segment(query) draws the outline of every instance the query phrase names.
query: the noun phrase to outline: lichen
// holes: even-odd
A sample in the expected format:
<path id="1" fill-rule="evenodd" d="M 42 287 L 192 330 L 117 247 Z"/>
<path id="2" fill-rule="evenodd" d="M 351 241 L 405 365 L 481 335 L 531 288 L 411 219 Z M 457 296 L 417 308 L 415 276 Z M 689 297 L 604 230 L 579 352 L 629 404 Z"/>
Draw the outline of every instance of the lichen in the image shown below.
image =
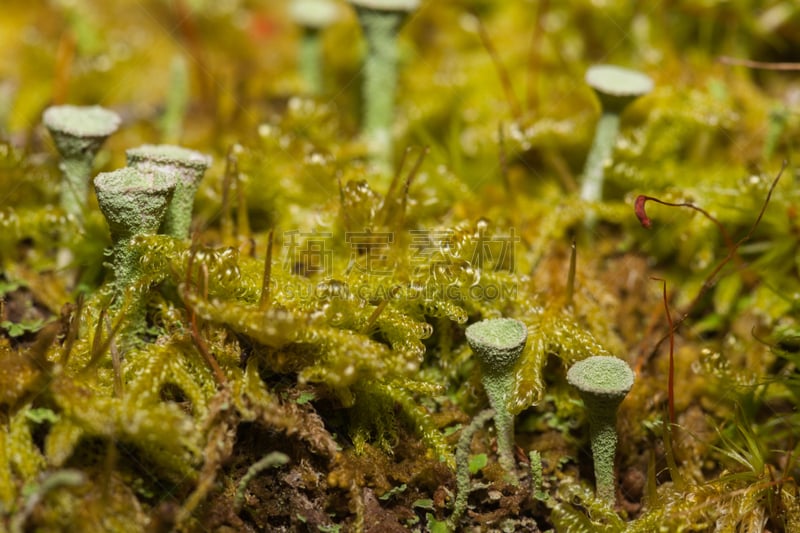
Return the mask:
<path id="1" fill-rule="evenodd" d="M 427 2 L 406 19 L 390 56 L 398 60 L 396 87 L 376 103 L 393 148 L 376 169 L 374 148 L 359 134 L 367 109 L 359 78 L 368 46 L 352 8 L 319 35 L 324 92 L 299 91 L 298 53 L 303 37 L 282 2 L 167 2 L 146 13 L 128 0 L 88 8 L 81 2 L 34 3 L 9 0 L 0 23 L 0 192 L 0 530 L 73 530 L 409 530 L 443 528 L 458 488 L 458 526 L 465 529 L 627 531 L 729 529 L 797 530 L 798 326 L 798 192 L 791 163 L 776 180 L 783 158 L 791 162 L 800 127 L 791 75 L 745 59 L 786 62 L 800 32 L 786 0 L 758 10 L 745 0 L 716 3 L 682 2 L 643 10 L 637 3 Z M 99 102 L 119 112 L 123 125 L 92 161 L 67 170 L 105 174 L 126 165 L 125 150 L 148 143 L 181 142 L 215 158 L 198 187 L 181 232 L 125 236 L 125 254 L 108 253 L 120 244 L 95 201 L 104 190 L 88 191 L 79 219 L 60 205 L 60 160 L 40 119 L 49 105 L 90 106 Z M 591 490 L 589 420 L 567 378 L 567 369 L 591 355 L 630 361 L 637 379 L 617 418 L 616 508 Z M 528 341 L 502 386 L 516 429 L 508 439 L 479 424 L 490 403 L 481 380 L 482 364 L 467 343 L 466 327 L 502 317 L 524 323 Z M 607 157 L 588 157 L 599 109 L 583 73 L 600 58 L 653 74 L 655 90 L 624 109 Z M 596 159 L 605 176 L 602 198 L 580 199 L 580 173 L 586 159 Z M 658 198 L 648 206 L 649 230 L 640 226 L 637 197 Z M 486 460 L 464 483 L 464 457 Z M 280 469 L 261 469 L 263 457 L 288 457 Z M 516 463 L 512 478 L 499 460 Z"/>

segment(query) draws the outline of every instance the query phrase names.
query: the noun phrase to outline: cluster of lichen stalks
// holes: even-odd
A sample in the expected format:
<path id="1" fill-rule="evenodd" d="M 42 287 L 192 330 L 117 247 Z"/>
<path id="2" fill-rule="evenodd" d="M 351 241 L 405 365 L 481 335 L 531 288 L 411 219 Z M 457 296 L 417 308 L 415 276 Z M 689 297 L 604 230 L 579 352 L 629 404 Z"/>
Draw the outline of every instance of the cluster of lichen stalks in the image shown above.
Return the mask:
<path id="1" fill-rule="evenodd" d="M 170 145 L 144 145 L 127 151 L 128 167 L 97 175 L 93 180 L 98 204 L 108 223 L 114 245 L 112 252 L 116 307 L 121 307 L 123 296 L 127 290 L 139 284 L 138 256 L 131 247 L 131 241 L 135 236 L 152 235 L 159 232 L 177 239 L 185 239 L 188 235 L 195 195 L 200 181 L 212 158 L 189 149 Z M 117 129 L 121 119 L 113 112 L 99 107 L 58 106 L 47 109 L 43 120 L 51 133 L 62 156 L 61 168 L 64 174 L 61 198 L 61 207 L 81 225 L 88 201 L 88 184 L 95 155 L 107 137 Z M 144 329 L 144 309 L 140 297 L 127 302 L 127 319 L 126 336 L 131 337 Z"/>
<path id="2" fill-rule="evenodd" d="M 168 409 L 156 410 L 152 404 L 164 383 L 177 383 L 191 401 L 197 419 L 209 423 L 211 437 L 231 426 L 210 383 L 230 396 L 240 419 L 268 418 L 278 426 L 296 432 L 301 416 L 259 412 L 275 408 L 253 362 L 238 368 L 238 349 L 226 354 L 222 348 L 232 344 L 221 330 L 210 348 L 193 327 L 191 334 L 162 335 L 156 343 L 144 343 L 147 327 L 146 308 L 148 289 L 160 281 L 168 282 L 159 299 L 170 300 L 170 290 L 177 291 L 192 320 L 199 318 L 248 336 L 262 345 L 275 371 L 298 371 L 301 381 L 321 381 L 335 390 L 344 406 L 374 402 L 399 404 L 436 455 L 452 466 L 452 453 L 425 411 L 415 404 L 412 392 L 430 394 L 441 389 L 427 382 L 410 378 L 422 362 L 425 346 L 420 342 L 431 334 L 425 319 L 446 317 L 463 324 L 468 313 L 446 298 L 423 305 L 381 302 L 373 309 L 347 294 L 339 310 L 326 304 L 323 315 L 291 306 L 266 292 L 267 278 L 258 293 L 252 280 L 262 273 L 253 261 L 232 257 L 230 252 L 189 248 L 187 241 L 196 185 L 211 162 L 209 157 L 181 147 L 147 145 L 127 151 L 129 167 L 97 175 L 93 181 L 99 206 L 108 223 L 113 242 L 110 322 L 104 323 L 106 309 L 95 303 L 94 332 L 75 332 L 72 342 L 82 344 L 84 359 L 68 361 L 73 345 L 64 346 L 62 362 L 95 370 L 110 350 L 111 369 L 98 388 L 113 382 L 116 392 L 108 410 L 122 406 L 127 411 L 102 428 L 103 409 L 79 398 L 87 392 L 66 380 L 55 380 L 54 402 L 63 421 L 50 439 L 52 465 L 63 464 L 82 434 L 148 442 L 155 462 L 177 474 L 197 477 L 190 466 L 180 463 L 188 454 L 193 465 L 200 455 L 197 439 L 187 438 L 186 420 Z M 391 127 L 397 52 L 391 44 L 404 13 L 417 5 L 415 1 L 354 0 L 369 40 L 364 131 L 373 159 L 384 169 L 391 166 Z M 512 407 L 517 367 L 530 333 L 522 322 L 506 317 L 477 322 L 466 328 L 466 337 L 477 358 L 497 431 L 499 461 L 513 484 L 516 473 Z M 588 345 L 566 377 L 579 390 L 589 411 L 598 497 L 612 504 L 615 494 L 613 464 L 616 441 L 614 422 L 616 407 L 633 384 L 633 374 L 623 361 L 603 355 L 590 357 L 593 346 Z M 104 139 L 119 126 L 119 118 L 107 109 L 63 106 L 49 109 L 43 118 L 62 156 L 62 208 L 80 227 L 87 208 L 92 162 Z M 586 200 L 597 202 L 602 183 L 602 169 L 614 138 L 622 105 L 617 100 L 607 106 L 586 170 Z M 618 99 L 640 94 L 641 77 L 605 66 L 609 77 L 620 76 L 623 89 L 596 87 Z M 175 423 L 180 445 L 159 453 L 165 433 L 152 430 L 158 416 Z M 451 525 L 457 529 L 468 491 L 462 470 Z M 67 474 L 52 480 L 51 487 L 81 485 L 85 479 Z M 195 367 L 186 344 L 188 336 L 210 368 Z M 282 462 L 270 455 L 271 459 L 255 464 L 236 496 L 259 469 Z M 125 395 L 116 350 L 122 351 L 124 371 L 132 377 Z M 457 302 L 472 315 L 487 314 L 479 302 Z M 191 501 L 196 505 L 210 489 L 199 483 Z M 466 455 L 471 441 L 462 437 L 456 459 Z M 304 283 L 298 280 L 276 275 L 278 283 Z M 165 316 L 164 325 L 175 327 L 181 320 Z M 317 444 L 333 457 L 333 443 Z M 135 420 L 138 407 L 149 411 L 141 420 Z M 208 457 L 203 469 L 221 467 Z M 190 290 L 194 274 L 201 279 L 196 290 Z M 391 347 L 371 337 L 378 331 Z M 475 422 L 484 423 L 487 413 L 476 415 Z M 392 88 L 369 86 L 380 80 Z M 463 434 L 470 437 L 477 426 L 470 426 Z M 168 316 L 175 306 L 161 305 Z M 63 254 L 62 265 L 69 264 L 69 253 Z M 194 507 L 189 503 L 181 512 L 190 513 Z M 319 77 L 309 73 L 310 85 Z M 167 361 L 185 356 L 188 361 Z M 147 437 L 147 429 L 159 438 Z"/>
<path id="3" fill-rule="evenodd" d="M 366 98 L 364 129 L 371 145 L 370 149 L 385 166 L 391 161 L 391 125 L 397 60 L 394 36 L 406 13 L 418 7 L 418 0 L 350 0 L 356 7 L 369 44 L 364 93 Z M 569 382 L 579 389 L 590 413 L 593 450 L 598 497 L 612 503 L 615 499 L 614 456 L 616 445 L 615 415 L 617 407 L 633 384 L 633 373 L 624 361 L 608 356 L 593 356 L 572 366 L 568 375 Z M 512 319 L 496 319 L 476 323 L 467 328 L 467 340 L 480 361 L 484 386 L 492 408 L 497 428 L 500 463 L 510 474 L 514 471 L 513 446 L 513 418 L 509 409 L 515 386 L 514 367 L 525 345 L 527 331 L 523 323 Z M 594 203 L 602 200 L 604 167 L 609 158 L 618 133 L 621 113 L 633 100 L 652 91 L 652 79 L 641 73 L 610 65 L 600 65 L 591 68 L 586 75 L 586 81 L 595 91 L 601 103 L 602 113 L 584 169 L 581 199 Z M 300 61 L 308 86 L 314 94 L 322 90 L 318 31 L 336 20 L 334 4 L 323 0 L 299 0 L 294 3 L 293 17 L 305 30 Z M 460 467 L 459 497 L 451 522 L 453 528 L 466 506 L 466 463 Z M 467 457 L 463 449 L 469 446 L 474 425 L 461 441 L 462 457 Z M 594 222 L 594 213 L 588 212 L 586 222 L 590 227 Z M 481 422 L 487 417 L 480 415 L 475 420 Z"/>

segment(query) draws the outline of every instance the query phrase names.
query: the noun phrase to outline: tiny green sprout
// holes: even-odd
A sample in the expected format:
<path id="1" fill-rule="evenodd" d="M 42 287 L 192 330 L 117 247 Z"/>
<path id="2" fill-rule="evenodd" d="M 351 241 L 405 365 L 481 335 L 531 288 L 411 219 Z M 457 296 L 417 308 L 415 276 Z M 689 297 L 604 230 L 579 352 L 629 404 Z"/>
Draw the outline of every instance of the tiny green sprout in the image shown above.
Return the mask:
<path id="1" fill-rule="evenodd" d="M 514 420 L 509 408 L 515 385 L 514 367 L 525 346 L 527 339 L 527 327 L 519 320 L 508 318 L 485 319 L 467 327 L 465 332 L 468 343 L 479 359 L 482 372 L 482 382 L 491 405 L 495 412 L 494 416 L 497 433 L 499 461 L 502 467 L 509 473 L 514 472 L 515 464 L 513 449 L 514 437 Z"/>
<path id="2" fill-rule="evenodd" d="M 0 328 L 6 331 L 8 335 L 13 338 L 22 336 L 28 333 L 34 333 L 42 329 L 47 323 L 44 319 L 39 318 L 34 320 L 25 320 L 18 322 L 13 322 L 7 320 L 0 322 Z"/>
<path id="3" fill-rule="evenodd" d="M 248 483 L 261 472 L 267 469 L 280 467 L 288 463 L 290 460 L 289 456 L 281 452 L 274 451 L 269 453 L 258 461 L 250 466 L 245 474 L 238 483 L 234 497 L 233 506 L 234 510 L 238 512 L 244 503 L 245 499 L 245 493 Z"/>
<path id="4" fill-rule="evenodd" d="M 83 213 L 88 199 L 89 181 L 95 156 L 107 138 L 119 128 L 121 118 L 114 112 L 99 106 L 79 106 L 63 105 L 48 107 L 43 114 L 43 122 L 51 134 L 62 159 L 59 166 L 64 176 L 60 198 L 61 206 L 68 215 L 72 215 L 79 223 L 83 221 Z"/>
<path id="5" fill-rule="evenodd" d="M 162 233 L 182 240 L 188 237 L 195 195 L 204 173 L 211 163 L 211 157 L 196 151 L 174 145 L 143 145 L 126 151 L 128 166 L 144 170 L 156 170 L 175 177 L 176 185 L 172 199 L 167 208 L 162 227 Z"/>
<path id="6" fill-rule="evenodd" d="M 583 200 L 595 202 L 602 200 L 605 162 L 610 158 L 619 129 L 620 117 L 623 110 L 636 99 L 652 91 L 653 83 L 651 78 L 640 72 L 612 65 L 596 65 L 589 68 L 585 77 L 586 82 L 594 91 L 600 101 L 602 114 L 596 128 L 592 145 L 584 167 L 581 194 Z"/>
<path id="7" fill-rule="evenodd" d="M 173 176 L 157 171 L 147 171 L 130 167 L 111 172 L 100 173 L 94 180 L 99 206 L 108 223 L 114 245 L 112 252 L 112 263 L 116 279 L 115 286 L 118 294 L 127 288 L 135 286 L 138 280 L 137 258 L 129 246 L 131 239 L 138 235 L 151 235 L 156 233 L 163 220 L 177 182 Z"/>
<path id="8" fill-rule="evenodd" d="M 614 461 L 617 442 L 616 425 L 616 410 L 634 384 L 634 373 L 625 361 L 611 356 L 591 356 L 572 365 L 567 374 L 567 379 L 570 384 L 577 388 L 586 408 L 590 427 L 590 440 L 593 457 L 597 496 L 612 504 L 615 500 L 615 486 Z"/>
<path id="9" fill-rule="evenodd" d="M 543 468 L 541 455 L 539 451 L 533 450 L 529 452 L 530 473 L 531 483 L 531 495 L 537 500 L 542 501 L 546 501 L 549 497 L 548 493 L 543 490 Z"/>
<path id="10" fill-rule="evenodd" d="M 459 520 L 467 508 L 469 492 L 470 492 L 470 475 L 472 473 L 472 462 L 470 458 L 470 449 L 472 440 L 475 433 L 482 428 L 485 423 L 491 418 L 495 416 L 495 411 L 490 408 L 483 410 L 475 416 L 467 427 L 464 428 L 459 438 L 456 453 L 456 462 L 457 466 L 456 475 L 457 492 L 453 507 L 453 511 L 448 521 L 449 526 L 451 530 L 458 530 Z"/>
<path id="11" fill-rule="evenodd" d="M 407 15 L 419 6 L 419 0 L 349 0 L 356 10 L 367 44 L 367 55 L 364 68 L 364 83 L 363 88 L 364 108 L 362 132 L 373 160 L 382 171 L 387 172 L 391 170 L 393 149 L 391 128 L 393 124 L 399 53 L 397 43 L 397 34 Z"/>
<path id="12" fill-rule="evenodd" d="M 299 52 L 299 68 L 307 90 L 313 95 L 323 94 L 323 78 L 321 31 L 339 20 L 340 12 L 337 4 L 331 0 L 294 0 L 289 6 L 289 16 L 296 24 L 302 28 L 302 34 Z"/>

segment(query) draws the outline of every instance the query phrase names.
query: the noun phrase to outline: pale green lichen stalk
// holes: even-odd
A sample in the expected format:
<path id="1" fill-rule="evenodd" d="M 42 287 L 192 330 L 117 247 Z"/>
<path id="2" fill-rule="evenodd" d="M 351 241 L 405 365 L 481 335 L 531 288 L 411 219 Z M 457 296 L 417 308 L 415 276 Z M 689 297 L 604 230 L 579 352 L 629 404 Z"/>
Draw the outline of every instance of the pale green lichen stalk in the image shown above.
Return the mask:
<path id="1" fill-rule="evenodd" d="M 162 134 L 162 141 L 169 143 L 178 142 L 182 134 L 183 126 L 190 100 L 190 74 L 185 58 L 180 55 L 175 55 L 170 63 L 169 83 L 164 112 L 159 124 Z"/>
<path id="2" fill-rule="evenodd" d="M 324 92 L 321 32 L 327 27 L 337 21 L 340 13 L 337 4 L 331 0 L 294 0 L 289 7 L 289 14 L 292 20 L 302 28 L 302 33 L 298 56 L 299 69 L 307 90 L 313 95 L 319 95 Z"/>
<path id="3" fill-rule="evenodd" d="M 611 65 L 597 65 L 588 69 L 585 77 L 587 84 L 593 88 L 601 104 L 602 113 L 596 128 L 594 138 L 583 171 L 581 198 L 592 203 L 602 200 L 605 162 L 609 160 L 619 131 L 620 115 L 625 108 L 637 98 L 650 92 L 653 87 L 652 79 L 640 72 Z"/>
<path id="4" fill-rule="evenodd" d="M 633 385 L 634 373 L 625 361 L 612 356 L 593 356 L 573 364 L 567 373 L 567 379 L 570 384 L 577 388 L 586 408 L 590 427 L 590 440 L 593 457 L 597 497 L 613 504 L 616 492 L 615 487 L 614 461 L 617 443 L 616 422 L 617 409 Z"/>
<path id="5" fill-rule="evenodd" d="M 175 178 L 162 172 L 128 167 L 111 172 L 98 174 L 94 181 L 99 206 L 108 223 L 113 242 L 112 263 L 115 278 L 114 285 L 118 306 L 126 291 L 131 291 L 131 300 L 128 304 L 128 325 L 124 336 L 131 337 L 143 329 L 145 325 L 145 311 L 138 287 L 140 274 L 138 266 L 138 257 L 131 246 L 131 239 L 139 235 L 152 235 L 156 233 L 162 222 L 175 188 Z"/>
<path id="6" fill-rule="evenodd" d="M 46 108 L 43 117 L 43 122 L 50 132 L 62 159 L 59 166 L 63 174 L 60 202 L 65 212 L 81 224 L 88 199 L 89 184 L 94 158 L 106 139 L 119 128 L 120 117 L 114 112 L 99 106 L 79 106 L 63 105 Z"/>
<path id="7" fill-rule="evenodd" d="M 495 425 L 497 432 L 499 462 L 507 472 L 512 473 L 515 467 L 513 448 L 514 444 L 514 420 L 509 408 L 515 385 L 514 367 L 525 346 L 527 339 L 527 328 L 521 321 L 509 318 L 500 318 L 496 319 L 487 319 L 468 326 L 465 332 L 468 343 L 480 361 L 483 385 L 491 405 L 495 412 Z"/>
<path id="8" fill-rule="evenodd" d="M 206 170 L 211 165 L 211 157 L 190 149 L 171 145 L 143 145 L 126 151 L 128 166 L 144 170 L 157 170 L 174 177 L 176 183 L 174 193 L 168 205 L 162 226 L 162 233 L 180 239 L 184 239 L 188 237 L 195 195 L 201 180 Z"/>
<path id="9" fill-rule="evenodd" d="M 485 409 L 475 416 L 468 426 L 462 430 L 458 443 L 456 453 L 456 461 L 457 469 L 456 474 L 457 492 L 452 514 L 448 522 L 449 527 L 453 530 L 457 530 L 459 521 L 467 507 L 470 488 L 469 467 L 469 458 L 472 439 L 475 433 L 491 418 L 495 416 L 494 409 Z"/>
<path id="10" fill-rule="evenodd" d="M 348 0 L 355 6 L 367 45 L 367 55 L 365 60 L 363 93 L 364 103 L 362 133 L 367 143 L 371 158 L 382 172 L 391 172 L 393 148 L 391 128 L 394 120 L 395 97 L 397 86 L 399 52 L 397 42 L 397 33 L 409 13 L 418 7 L 420 0 Z"/>

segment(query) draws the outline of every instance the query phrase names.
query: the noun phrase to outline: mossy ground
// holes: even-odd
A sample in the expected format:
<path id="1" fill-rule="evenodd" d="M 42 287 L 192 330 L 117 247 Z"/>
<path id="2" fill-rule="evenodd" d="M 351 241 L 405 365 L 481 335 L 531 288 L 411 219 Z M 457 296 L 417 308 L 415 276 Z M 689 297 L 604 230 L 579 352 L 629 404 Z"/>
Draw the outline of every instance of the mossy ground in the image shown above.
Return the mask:
<path id="1" fill-rule="evenodd" d="M 500 315 L 520 319 L 530 332 L 513 395 L 519 483 L 510 483 L 497 460 L 492 424 L 471 441 L 472 491 L 459 530 L 555 531 L 797 531 L 800 374 L 799 176 L 793 151 L 800 140 L 798 70 L 764 70 L 720 61 L 721 56 L 787 63 L 800 61 L 800 12 L 794 2 L 547 2 L 425 1 L 403 30 L 396 130 L 398 178 L 372 171 L 359 135 L 362 44 L 353 11 L 324 33 L 324 95 L 307 98 L 296 63 L 299 32 L 288 20 L 284 2 L 153 0 L 46 2 L 9 0 L 0 19 L 0 487 L 1 528 L 16 531 L 442 531 L 456 495 L 455 450 L 460 430 L 487 405 L 475 359 L 464 338 L 465 324 Z M 110 106 L 124 119 L 95 161 L 95 173 L 125 166 L 125 149 L 146 143 L 174 142 L 215 156 L 196 198 L 192 241 L 157 235 L 132 239 L 140 277 L 115 298 L 107 267 L 110 236 L 93 196 L 82 224 L 58 207 L 58 156 L 40 118 L 48 104 Z M 594 497 L 587 419 L 564 374 L 573 361 L 606 353 L 622 358 L 636 370 L 636 383 L 619 410 L 617 506 L 612 509 Z M 582 76 L 589 65 L 604 62 L 640 69 L 654 78 L 655 90 L 627 109 L 606 175 L 604 201 L 591 205 L 579 199 L 580 174 L 600 111 Z M 633 203 L 641 194 L 704 208 L 715 220 L 689 209 L 647 203 L 652 229 L 641 227 Z M 125 340 L 125 302 L 147 302 L 147 330 Z M 662 283 L 675 328 L 672 348 L 674 392 L 669 395 L 670 346 Z M 542 476 L 529 472 L 528 451 L 541 453 Z M 573 239 L 578 252 L 574 281 L 568 274 Z M 598 221 L 590 232 L 583 223 L 590 210 Z M 789 163 L 772 191 L 783 160 Z"/>

